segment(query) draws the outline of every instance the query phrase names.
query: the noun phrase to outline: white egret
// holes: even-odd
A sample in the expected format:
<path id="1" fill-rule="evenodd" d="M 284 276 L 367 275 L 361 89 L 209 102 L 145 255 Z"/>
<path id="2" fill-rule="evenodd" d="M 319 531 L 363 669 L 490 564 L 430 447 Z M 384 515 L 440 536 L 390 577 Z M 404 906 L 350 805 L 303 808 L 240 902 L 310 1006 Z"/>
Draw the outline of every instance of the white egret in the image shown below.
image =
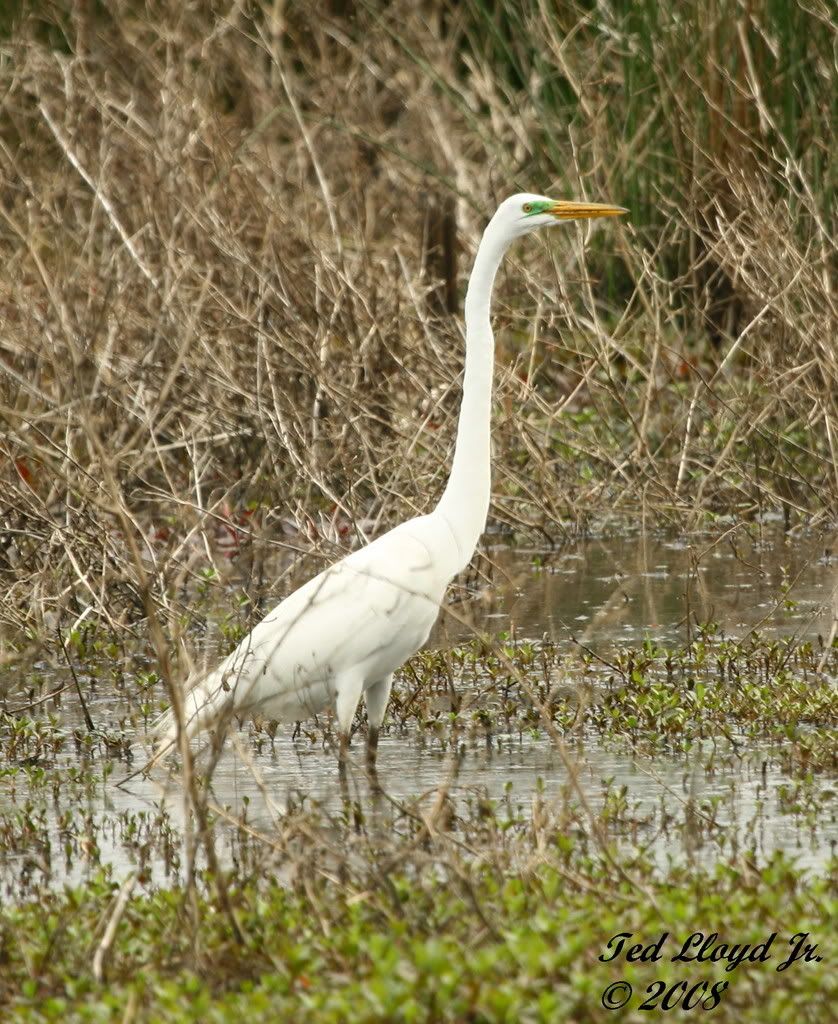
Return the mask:
<path id="1" fill-rule="evenodd" d="M 486 522 L 490 500 L 490 428 L 494 347 L 490 318 L 491 293 L 498 266 L 511 243 L 520 236 L 570 220 L 615 216 L 627 212 L 618 206 L 553 199 L 520 193 L 504 200 L 487 226 L 479 245 L 465 299 L 466 347 L 462 397 L 452 466 L 445 490 L 434 510 L 401 524 L 324 570 L 278 604 L 218 667 L 184 694 L 184 726 L 189 736 L 224 723 L 232 716 L 257 713 L 288 722 L 301 720 L 335 705 L 340 742 L 340 765 L 345 762 L 352 721 L 362 696 L 365 700 L 368 724 L 367 761 L 374 768 L 380 729 L 388 703 L 394 671 L 426 642 L 451 579 L 468 565 Z M 168 711 L 157 724 L 158 755 L 173 745 L 178 731 L 173 711 Z"/>

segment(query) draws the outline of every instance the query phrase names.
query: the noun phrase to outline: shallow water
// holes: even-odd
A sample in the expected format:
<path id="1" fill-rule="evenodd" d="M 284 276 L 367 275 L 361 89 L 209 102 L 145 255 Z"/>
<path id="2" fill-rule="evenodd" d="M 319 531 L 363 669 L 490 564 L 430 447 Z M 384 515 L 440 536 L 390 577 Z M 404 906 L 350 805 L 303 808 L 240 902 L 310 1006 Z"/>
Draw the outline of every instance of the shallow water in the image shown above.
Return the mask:
<path id="1" fill-rule="evenodd" d="M 836 615 L 838 561 L 830 550 L 833 538 L 787 540 L 781 533 L 712 543 L 642 538 L 582 542 L 553 553 L 495 548 L 468 600 L 452 602 L 431 639 L 435 645 L 450 645 L 478 630 L 493 633 L 511 628 L 518 638 L 574 639 L 601 653 L 615 643 L 638 642 L 647 634 L 661 642 L 685 640 L 697 621 L 715 620 L 727 635 L 740 636 L 752 629 L 829 638 Z M 688 858 L 713 859 L 746 848 L 761 856 L 781 848 L 816 870 L 822 868 L 838 843 L 836 808 L 825 797 L 833 779 L 793 783 L 781 769 L 776 750 L 751 746 L 736 751 L 710 743 L 685 755 L 644 756 L 585 738 L 569 748 L 583 794 L 594 811 L 617 796 L 626 804 L 616 834 L 626 848 L 648 845 L 657 862 Z M 110 863 L 119 878 L 140 860 L 162 882 L 180 844 L 181 794 L 161 770 L 153 779 L 135 778 L 125 790 L 114 785 L 127 771 L 120 761 L 109 779 L 88 784 L 71 778 L 80 761 L 64 749 L 53 765 L 67 782 L 38 783 L 38 768 L 9 765 L 0 781 L 0 824 L 8 841 L 0 844 L 0 892 L 12 898 L 43 882 L 58 884 Z M 455 818 L 468 816 L 474 800 L 488 796 L 511 820 L 526 821 L 536 798 L 551 809 L 580 805 L 580 795 L 570 783 L 567 767 L 547 738 L 516 734 L 465 746 L 456 757 L 411 733 L 391 732 L 381 738 L 378 774 L 389 797 L 415 807 L 430 806 L 440 786 L 448 787 Z M 252 827 L 269 831 L 288 805 L 299 806 L 302 794 L 330 814 L 343 807 L 335 757 L 319 738 L 291 740 L 291 727 L 282 727 L 273 745 L 266 740 L 258 753 L 244 732 L 228 742 L 213 778 L 213 800 L 236 817 L 245 812 Z M 90 712 L 99 729 L 115 728 L 125 713 L 125 699 L 102 683 L 89 697 Z M 52 701 L 39 706 L 38 715 L 57 714 L 61 726 L 80 729 L 84 723 L 73 693 L 67 690 L 58 708 Z M 360 769 L 350 773 L 350 788 L 360 802 L 370 801 L 366 780 Z M 223 841 L 224 857 L 235 856 L 235 835 L 228 829 Z M 800 791 L 791 811 L 788 792 L 795 784 Z M 9 711 L 22 703 L 13 694 L 5 699 Z M 142 747 L 136 743 L 134 767 L 143 761 Z M 467 691 L 469 679 L 459 679 L 456 686 Z M 388 812 L 373 811 L 386 826 Z M 353 750 L 360 761 L 361 742 Z"/>
<path id="2" fill-rule="evenodd" d="M 838 609 L 838 539 L 835 535 L 789 539 L 779 529 L 753 529 L 718 540 L 700 537 L 691 541 L 647 536 L 581 541 L 556 552 L 501 548 L 491 551 L 491 587 L 486 587 L 480 598 L 458 610 L 463 621 L 448 628 L 454 638 L 468 634 L 470 625 L 492 632 L 516 627 L 520 636 L 547 636 L 554 640 L 577 639 L 599 643 L 638 642 L 647 634 L 660 641 L 687 641 L 689 623 L 716 621 L 727 635 L 740 636 L 755 626 L 774 634 L 829 635 Z"/>

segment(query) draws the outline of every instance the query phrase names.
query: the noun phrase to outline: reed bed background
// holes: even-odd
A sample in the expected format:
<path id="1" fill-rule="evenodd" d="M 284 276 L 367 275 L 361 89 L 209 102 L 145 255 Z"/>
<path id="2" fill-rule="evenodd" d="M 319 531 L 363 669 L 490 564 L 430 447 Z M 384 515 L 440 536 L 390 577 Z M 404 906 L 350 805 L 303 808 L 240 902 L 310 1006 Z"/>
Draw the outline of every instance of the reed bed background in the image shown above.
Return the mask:
<path id="1" fill-rule="evenodd" d="M 0 55 L 0 252 L 0 353 L 4 622 L 43 633 L 72 598 L 113 619 L 142 614 L 142 582 L 125 548 L 131 530 L 158 598 L 178 579 L 212 565 L 216 539 L 345 540 L 428 508 L 441 492 L 452 441 L 462 355 L 461 297 L 478 235 L 497 202 L 516 188 L 625 203 L 631 216 L 588 237 L 576 227 L 514 250 L 498 284 L 494 523 L 550 543 L 577 531 L 642 523 L 694 530 L 721 515 L 741 519 L 781 511 L 789 522 L 821 522 L 838 508 L 836 303 L 831 275 L 835 103 L 833 28 L 826 3 L 642 4 L 448 3 L 37 3 L 7 15 Z"/>

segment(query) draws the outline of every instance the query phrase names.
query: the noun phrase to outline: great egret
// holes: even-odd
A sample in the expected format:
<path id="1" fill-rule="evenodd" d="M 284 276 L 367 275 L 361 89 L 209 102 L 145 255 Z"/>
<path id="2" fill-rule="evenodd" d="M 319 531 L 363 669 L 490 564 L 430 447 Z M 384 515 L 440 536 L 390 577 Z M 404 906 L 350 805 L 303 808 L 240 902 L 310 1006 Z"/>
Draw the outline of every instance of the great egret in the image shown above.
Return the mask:
<path id="1" fill-rule="evenodd" d="M 490 499 L 490 429 L 494 344 L 490 321 L 491 290 L 500 262 L 513 240 L 528 233 L 571 220 L 616 216 L 628 211 L 613 205 L 550 199 L 539 195 L 517 194 L 503 201 L 487 226 L 478 248 L 465 299 L 466 348 L 462 398 L 452 467 L 445 489 L 435 509 L 400 525 L 322 571 L 270 611 L 219 667 L 184 694 L 184 725 L 189 736 L 236 716 L 259 712 L 278 720 L 299 721 L 335 704 L 340 741 L 339 760 L 344 767 L 353 717 L 363 694 L 368 722 L 367 762 L 374 769 L 380 728 L 386 712 L 394 671 L 424 644 L 435 621 L 448 584 L 469 562 L 486 522 Z M 172 746 L 177 736 L 176 718 L 170 709 L 154 728 L 161 741 L 156 757 Z"/>

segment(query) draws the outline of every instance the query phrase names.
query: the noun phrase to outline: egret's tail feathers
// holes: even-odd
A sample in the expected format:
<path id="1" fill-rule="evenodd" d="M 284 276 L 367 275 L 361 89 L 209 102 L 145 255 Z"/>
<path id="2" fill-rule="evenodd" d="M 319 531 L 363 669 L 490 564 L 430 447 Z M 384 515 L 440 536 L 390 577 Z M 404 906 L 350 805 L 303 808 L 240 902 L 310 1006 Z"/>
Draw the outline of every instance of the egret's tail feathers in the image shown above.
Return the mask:
<path id="1" fill-rule="evenodd" d="M 216 724 L 223 714 L 226 701 L 218 699 L 228 696 L 224 690 L 213 684 L 214 680 L 210 677 L 202 683 L 198 683 L 183 694 L 183 707 L 184 725 L 187 737 L 191 738 Z M 155 721 L 150 731 L 155 741 L 155 747 L 150 764 L 156 763 L 162 756 L 173 748 L 177 740 L 177 722 L 174 709 L 170 708 Z"/>

